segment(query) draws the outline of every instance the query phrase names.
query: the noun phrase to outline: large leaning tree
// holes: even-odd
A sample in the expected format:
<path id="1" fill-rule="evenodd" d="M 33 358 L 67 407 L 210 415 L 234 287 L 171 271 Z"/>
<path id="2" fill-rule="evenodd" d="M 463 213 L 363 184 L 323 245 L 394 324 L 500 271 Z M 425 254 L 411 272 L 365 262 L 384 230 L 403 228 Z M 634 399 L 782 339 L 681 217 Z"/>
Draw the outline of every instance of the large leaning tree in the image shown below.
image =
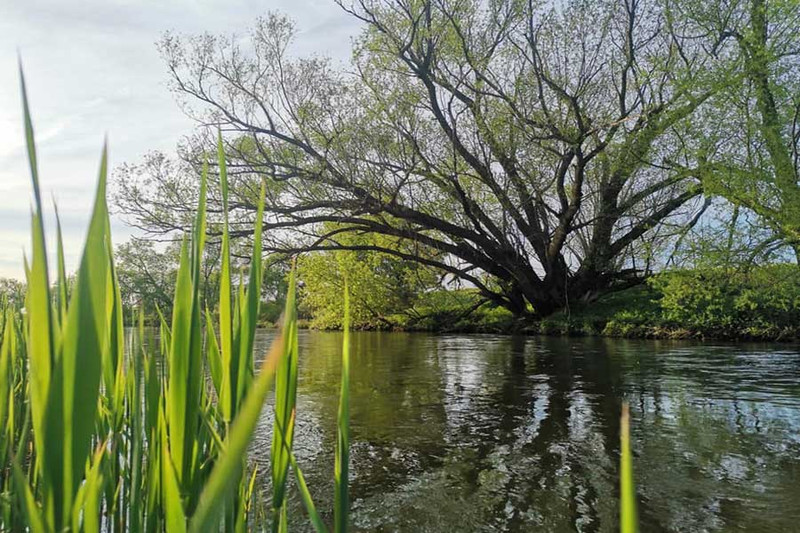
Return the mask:
<path id="1" fill-rule="evenodd" d="M 659 260 L 663 244 L 693 220 L 705 202 L 695 155 L 705 134 L 703 112 L 731 58 L 713 53 L 714 35 L 681 33 L 682 21 L 671 0 L 555 1 L 549 4 L 522 0 L 362 0 L 341 7 L 364 24 L 349 65 L 340 67 L 322 58 L 294 58 L 289 51 L 294 26 L 281 16 L 260 19 L 248 38 L 203 36 L 186 39 L 167 34 L 161 45 L 175 89 L 186 109 L 205 126 L 181 149 L 185 164 L 195 169 L 214 152 L 217 128 L 223 132 L 233 181 L 235 235 L 248 235 L 255 210 L 257 183 L 268 181 L 266 229 L 273 249 L 289 252 L 354 248 L 339 237 L 349 231 L 386 234 L 403 246 L 376 246 L 369 249 L 429 264 L 479 289 L 486 298 L 521 316 L 545 316 L 561 308 L 640 281 Z M 187 222 L 196 191 L 191 174 L 156 157 L 119 173 L 117 206 L 140 226 L 154 233 L 177 230 Z"/>

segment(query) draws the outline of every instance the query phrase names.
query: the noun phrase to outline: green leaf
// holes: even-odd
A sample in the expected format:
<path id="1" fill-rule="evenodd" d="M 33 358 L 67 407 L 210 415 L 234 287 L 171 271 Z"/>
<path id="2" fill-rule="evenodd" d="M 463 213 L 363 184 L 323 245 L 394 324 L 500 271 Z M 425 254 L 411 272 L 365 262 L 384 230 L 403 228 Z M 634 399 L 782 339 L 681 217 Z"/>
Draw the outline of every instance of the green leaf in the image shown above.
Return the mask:
<path id="1" fill-rule="evenodd" d="M 228 213 L 228 189 L 226 161 L 220 132 L 218 132 L 218 160 L 220 183 L 223 205 L 223 229 L 221 245 L 221 260 L 219 306 L 220 342 L 220 350 L 224 375 L 221 381 L 221 389 L 219 389 L 221 410 L 225 421 L 230 422 L 234 415 L 234 403 L 235 380 L 238 375 L 238 368 L 234 367 L 233 356 L 233 321 L 231 308 L 232 302 L 230 251 Z"/>
<path id="2" fill-rule="evenodd" d="M 193 485 L 197 471 L 197 443 L 203 380 L 201 306 L 200 301 L 201 265 L 205 238 L 207 165 L 203 165 L 197 212 L 193 226 L 190 245 L 185 238 L 181 248 L 181 255 L 173 306 L 172 332 L 169 356 L 169 382 L 166 407 L 169 436 L 169 450 L 177 473 L 178 483 L 189 499 L 188 508 L 193 508 L 195 498 Z"/>
<path id="3" fill-rule="evenodd" d="M 253 370 L 253 363 L 252 356 L 255 333 L 259 312 L 263 271 L 261 253 L 262 255 L 262 225 L 266 193 L 264 180 L 262 181 L 254 231 L 254 239 L 246 298 L 246 302 L 240 309 L 241 317 L 240 324 L 241 332 L 239 336 L 239 375 L 237 379 L 237 397 L 239 402 L 243 398 L 248 384 L 252 378 Z"/>
<path id="4" fill-rule="evenodd" d="M 103 487 L 103 477 L 101 469 L 102 461 L 107 443 L 104 442 L 97 448 L 84 484 L 83 483 L 79 489 L 75 499 L 75 503 L 72 512 L 72 527 L 74 531 L 82 531 L 86 533 L 100 533 L 100 497 Z"/>
<path id="5" fill-rule="evenodd" d="M 183 482 L 184 465 L 187 455 L 187 446 L 190 436 L 187 432 L 187 409 L 189 392 L 190 362 L 192 299 L 193 295 L 188 243 L 184 238 L 181 249 L 181 256 L 174 298 L 169 364 L 169 376 L 166 407 L 167 413 L 167 426 L 169 430 L 169 451 L 176 468 L 179 483 Z"/>
<path id="6" fill-rule="evenodd" d="M 167 444 L 167 430 L 163 410 L 160 410 L 161 457 L 161 483 L 164 512 L 166 519 L 166 530 L 172 533 L 180 533 L 186 531 L 186 525 L 185 516 L 180 494 L 179 481 L 175 465 L 171 459 Z"/>
<path id="7" fill-rule="evenodd" d="M 350 313 L 348 284 L 345 279 L 342 361 L 340 395 L 337 422 L 337 435 L 335 457 L 335 497 L 334 518 L 335 532 L 340 533 L 347 531 L 348 527 L 349 502 L 348 493 L 349 463 L 349 399 L 350 357 Z"/>
<path id="8" fill-rule="evenodd" d="M 637 517 L 635 488 L 633 474 L 632 455 L 630 445 L 630 423 L 629 408 L 626 402 L 622 408 L 620 427 L 621 456 L 620 461 L 620 529 L 621 533 L 634 533 L 638 532 L 638 521 Z"/>
<path id="9" fill-rule="evenodd" d="M 66 457 L 63 464 L 63 522 L 69 523 L 72 502 L 81 482 L 81 478 L 91 447 L 91 440 L 94 433 L 101 373 L 101 363 L 106 342 L 107 327 L 106 308 L 108 264 L 110 251 L 107 247 L 107 220 L 108 216 L 105 193 L 107 170 L 107 151 L 104 146 L 94 207 L 74 290 L 70 302 L 63 334 L 63 353 L 58 361 L 56 373 L 62 380 L 57 388 L 51 388 L 48 403 L 48 438 L 58 453 L 66 449 Z M 60 412 L 63 420 L 62 436 L 58 434 L 59 421 L 49 417 Z"/>
<path id="10" fill-rule="evenodd" d="M 211 375 L 213 384 L 217 393 L 221 396 L 222 379 L 224 374 L 222 361 L 219 347 L 214 330 L 212 316 L 206 307 L 206 336 L 207 356 L 209 368 Z"/>
<path id="11" fill-rule="evenodd" d="M 32 533 L 46 533 L 51 530 L 47 525 L 41 511 L 37 505 L 25 475 L 22 470 L 15 455 L 12 459 L 12 475 L 18 491 L 21 495 L 23 505 L 21 505 L 26 518 L 27 525 L 29 526 Z"/>
<path id="12" fill-rule="evenodd" d="M 31 263 L 26 267 L 27 277 L 26 307 L 27 311 L 28 332 L 27 345 L 30 369 L 30 400 L 35 448 L 42 454 L 39 463 L 42 474 L 47 478 L 51 474 L 59 476 L 61 472 L 61 464 L 46 466 L 47 458 L 45 453 L 46 409 L 55 359 L 53 321 L 51 313 L 50 290 L 38 169 L 33 127 L 30 114 L 24 75 L 20 63 L 20 75 L 25 131 L 25 136 L 35 202 L 35 210 L 32 216 L 32 252 Z M 46 481 L 42 489 L 45 499 L 52 501 L 55 497 L 53 493 L 55 484 Z M 49 525 L 55 528 L 55 517 L 52 513 L 48 518 Z"/>
<path id="13" fill-rule="evenodd" d="M 276 371 L 275 404 L 275 413 L 271 455 L 273 491 L 273 531 L 278 531 L 281 510 L 285 503 L 286 484 L 288 476 L 289 458 L 293 443 L 293 432 L 294 428 L 292 416 L 296 403 L 298 354 L 296 309 L 295 298 L 295 268 L 290 275 L 284 320 L 284 331 L 285 339 L 284 350 Z M 280 436 L 282 429 L 284 439 Z"/>
<path id="14" fill-rule="evenodd" d="M 5 317 L 3 326 L 2 345 L 0 345 L 0 427 L 6 427 L 6 419 L 9 412 L 9 408 L 14 406 L 11 395 L 14 384 L 12 380 L 13 377 L 12 358 L 16 351 L 16 329 L 14 326 L 14 315 L 10 309 L 4 309 L 3 313 Z"/>
<path id="15" fill-rule="evenodd" d="M 322 520 L 317 511 L 304 477 L 293 453 L 289 448 L 286 442 L 282 429 L 278 425 L 277 429 L 279 437 L 285 449 L 289 450 L 289 459 L 297 480 L 298 486 L 303 502 L 308 514 L 313 527 L 319 533 L 325 533 L 327 530 Z M 290 424 L 294 424 L 295 413 L 293 411 Z"/>
<path id="16" fill-rule="evenodd" d="M 65 323 L 66 319 L 68 299 L 68 284 L 65 267 L 63 241 L 61 225 L 59 212 L 56 204 L 54 200 L 54 210 L 56 218 L 57 230 L 57 293 L 58 309 L 60 313 L 59 320 L 61 324 Z"/>

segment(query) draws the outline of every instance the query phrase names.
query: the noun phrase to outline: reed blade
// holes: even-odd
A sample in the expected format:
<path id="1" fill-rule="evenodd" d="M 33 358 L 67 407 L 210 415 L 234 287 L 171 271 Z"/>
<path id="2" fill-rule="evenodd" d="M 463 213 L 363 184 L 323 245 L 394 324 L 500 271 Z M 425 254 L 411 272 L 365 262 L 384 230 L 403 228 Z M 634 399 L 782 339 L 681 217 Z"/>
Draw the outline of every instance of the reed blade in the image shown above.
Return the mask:
<path id="1" fill-rule="evenodd" d="M 93 211 L 63 333 L 63 353 L 57 362 L 56 374 L 60 379 L 57 387 L 51 389 L 48 401 L 48 438 L 53 444 L 48 448 L 57 448 L 49 457 L 59 454 L 62 448 L 67 452 L 63 463 L 63 520 L 67 524 L 74 496 L 81 482 L 96 426 L 97 404 L 100 386 L 101 367 L 108 328 L 106 313 L 108 264 L 110 251 L 106 245 L 107 222 L 108 214 L 106 202 L 107 150 L 104 146 Z M 62 422 L 53 418 L 52 414 L 59 412 L 60 407 Z M 59 421 L 62 426 L 59 440 L 58 429 Z"/>
<path id="2" fill-rule="evenodd" d="M 349 392 L 350 370 L 350 320 L 349 289 L 345 280 L 344 300 L 343 343 L 342 350 L 341 383 L 337 422 L 337 435 L 335 455 L 335 493 L 334 524 L 336 533 L 344 533 L 348 528 L 349 501 L 348 490 L 349 466 Z"/>
<path id="3" fill-rule="evenodd" d="M 24 74 L 20 63 L 20 78 L 24 120 L 25 139 L 35 201 L 35 209 L 32 215 L 32 249 L 31 262 L 26 265 L 27 281 L 26 303 L 27 315 L 27 343 L 30 371 L 30 400 L 34 441 L 37 450 L 45 450 L 46 409 L 55 359 L 53 322 L 50 299 L 50 289 L 38 168 L 33 126 L 31 119 Z M 53 484 L 47 483 L 42 488 L 46 500 L 54 501 Z M 38 462 L 42 474 L 47 477 L 52 469 L 41 464 L 47 459 L 43 456 Z M 54 475 L 59 475 L 61 470 L 60 463 L 52 465 Z M 55 517 L 51 515 L 48 519 L 48 525 L 55 528 Z"/>
<path id="4" fill-rule="evenodd" d="M 234 401 L 235 381 L 238 376 L 238 368 L 233 366 L 233 342 L 232 294 L 228 212 L 228 184 L 226 160 L 220 131 L 219 131 L 217 144 L 219 176 L 223 207 L 223 227 L 221 245 L 221 255 L 219 305 L 220 342 L 220 352 L 222 363 L 223 374 L 219 391 L 221 410 L 225 421 L 230 423 L 235 410 Z"/>
<path id="5" fill-rule="evenodd" d="M 633 471 L 632 456 L 630 444 L 630 417 L 628 403 L 623 403 L 620 427 L 621 450 L 620 467 L 620 529 L 621 533 L 638 533 L 638 522 L 636 504 L 636 498 Z"/>
<path id="6" fill-rule="evenodd" d="M 293 444 L 294 422 L 292 415 L 296 404 L 298 355 L 297 324 L 295 296 L 296 273 L 294 267 L 290 274 L 284 321 L 284 350 L 276 371 L 275 400 L 273 433 L 271 452 L 273 494 L 273 531 L 279 531 L 283 507 L 285 503 L 286 488 L 289 468 L 289 457 Z"/>

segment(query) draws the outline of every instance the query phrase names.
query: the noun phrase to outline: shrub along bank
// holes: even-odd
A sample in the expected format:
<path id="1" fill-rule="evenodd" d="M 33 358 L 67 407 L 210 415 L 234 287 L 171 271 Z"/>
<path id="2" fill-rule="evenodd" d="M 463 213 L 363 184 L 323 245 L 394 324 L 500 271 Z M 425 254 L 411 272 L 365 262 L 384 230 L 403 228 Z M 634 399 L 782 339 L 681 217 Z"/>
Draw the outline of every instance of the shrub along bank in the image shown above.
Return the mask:
<path id="1" fill-rule="evenodd" d="M 746 269 L 683 270 L 658 274 L 642 285 L 607 295 L 589 304 L 573 304 L 563 311 L 536 322 L 520 322 L 505 309 L 487 304 L 479 305 L 478 295 L 472 290 L 438 291 L 425 294 L 413 308 L 404 312 L 382 317 L 380 321 L 364 322 L 357 325 L 362 329 L 390 329 L 412 331 L 511 333 L 558 335 L 593 335 L 646 338 L 761 340 L 800 340 L 800 267 L 792 264 L 777 264 Z"/>

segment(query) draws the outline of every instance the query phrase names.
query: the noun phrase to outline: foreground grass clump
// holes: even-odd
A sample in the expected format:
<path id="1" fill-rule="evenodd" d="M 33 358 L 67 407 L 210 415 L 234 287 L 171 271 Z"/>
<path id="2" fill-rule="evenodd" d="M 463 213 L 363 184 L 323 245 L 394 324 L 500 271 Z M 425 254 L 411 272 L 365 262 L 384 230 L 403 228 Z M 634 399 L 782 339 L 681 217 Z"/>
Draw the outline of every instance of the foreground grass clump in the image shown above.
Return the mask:
<path id="1" fill-rule="evenodd" d="M 0 311 L 0 462 L 0 529 L 40 532 L 73 531 L 286 531 L 287 525 L 285 498 L 291 465 L 316 530 L 325 530 L 292 452 L 298 353 L 294 274 L 291 279 L 281 333 L 255 372 L 253 350 L 262 275 L 261 227 L 257 225 L 247 283 L 232 284 L 227 218 L 223 224 L 218 340 L 210 310 L 201 308 L 201 267 L 206 229 L 206 168 L 203 172 L 198 208 L 191 233 L 183 241 L 171 320 L 161 316 L 159 343 L 146 333 L 141 312 L 132 345 L 125 346 L 120 289 L 115 270 L 106 197 L 107 157 L 103 151 L 90 224 L 75 281 L 68 285 L 64 264 L 60 227 L 57 232 L 57 280 L 50 281 L 34 133 L 22 80 L 26 139 L 35 201 L 32 222 L 32 256 L 26 264 L 27 286 L 23 311 L 18 304 L 3 301 Z M 276 411 L 272 458 L 274 496 L 271 514 L 264 503 L 253 501 L 255 471 L 248 472 L 247 450 L 266 398 L 277 379 Z M 335 530 L 347 529 L 347 457 L 348 339 L 344 341 L 340 430 L 337 448 Z M 227 194 L 225 157 L 219 140 L 220 187 Z M 206 372 L 212 377 L 213 389 L 205 383 Z M 264 191 L 257 220 L 262 219 Z"/>

